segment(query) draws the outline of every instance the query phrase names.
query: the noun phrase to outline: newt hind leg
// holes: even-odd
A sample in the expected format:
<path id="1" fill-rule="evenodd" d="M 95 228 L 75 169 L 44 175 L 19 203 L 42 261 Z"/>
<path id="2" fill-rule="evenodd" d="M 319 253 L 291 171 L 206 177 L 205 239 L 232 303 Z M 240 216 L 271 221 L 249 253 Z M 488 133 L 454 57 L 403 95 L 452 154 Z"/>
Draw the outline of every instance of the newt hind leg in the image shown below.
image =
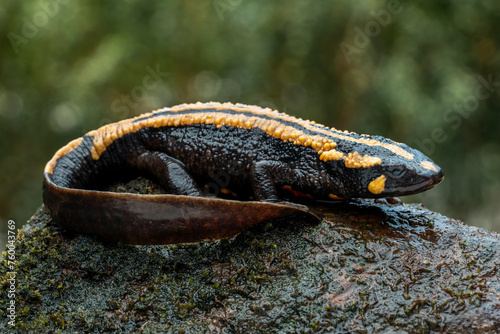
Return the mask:
<path id="1" fill-rule="evenodd" d="M 138 169 L 149 173 L 158 180 L 158 182 L 174 195 L 182 195 L 198 197 L 203 197 L 202 193 L 195 181 L 186 169 L 183 163 L 176 159 L 162 152 L 152 151 L 148 151 L 137 156 L 134 166 Z"/>

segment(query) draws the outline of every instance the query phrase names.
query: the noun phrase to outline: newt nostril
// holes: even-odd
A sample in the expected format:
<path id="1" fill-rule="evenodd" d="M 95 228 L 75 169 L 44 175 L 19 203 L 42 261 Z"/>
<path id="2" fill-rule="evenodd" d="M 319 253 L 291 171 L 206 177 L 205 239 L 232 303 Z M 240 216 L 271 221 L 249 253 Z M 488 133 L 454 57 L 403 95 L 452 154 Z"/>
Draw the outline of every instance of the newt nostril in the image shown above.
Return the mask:
<path id="1" fill-rule="evenodd" d="M 435 185 L 441 182 L 444 178 L 444 174 L 442 170 L 440 169 L 438 172 L 438 173 L 433 174 L 430 179 L 430 183 L 431 185 Z"/>
<path id="2" fill-rule="evenodd" d="M 440 183 L 444 178 L 444 174 L 441 169 L 440 169 L 435 172 L 433 172 L 425 174 L 426 179 L 428 186 L 425 188 L 430 188 Z"/>

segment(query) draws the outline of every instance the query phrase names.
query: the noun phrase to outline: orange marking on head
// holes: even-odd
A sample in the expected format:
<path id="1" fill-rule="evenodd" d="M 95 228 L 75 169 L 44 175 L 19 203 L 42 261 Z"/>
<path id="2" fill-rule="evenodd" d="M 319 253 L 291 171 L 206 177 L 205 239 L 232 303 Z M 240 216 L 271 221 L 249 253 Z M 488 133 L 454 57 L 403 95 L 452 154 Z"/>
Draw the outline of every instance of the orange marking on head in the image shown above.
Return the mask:
<path id="1" fill-rule="evenodd" d="M 378 157 L 374 157 L 367 155 L 361 155 L 357 152 L 352 152 L 354 153 L 348 153 L 347 157 L 345 159 L 345 166 L 348 168 L 366 168 L 381 164 L 382 160 Z"/>
<path id="2" fill-rule="evenodd" d="M 383 192 L 385 188 L 385 183 L 386 179 L 385 175 L 380 175 L 380 176 L 369 183 L 368 188 L 369 191 L 374 194 L 379 194 Z"/>
<path id="3" fill-rule="evenodd" d="M 423 167 L 427 169 L 431 170 L 435 172 L 437 172 L 439 171 L 437 167 L 431 162 L 427 161 L 423 161 L 419 164 Z"/>

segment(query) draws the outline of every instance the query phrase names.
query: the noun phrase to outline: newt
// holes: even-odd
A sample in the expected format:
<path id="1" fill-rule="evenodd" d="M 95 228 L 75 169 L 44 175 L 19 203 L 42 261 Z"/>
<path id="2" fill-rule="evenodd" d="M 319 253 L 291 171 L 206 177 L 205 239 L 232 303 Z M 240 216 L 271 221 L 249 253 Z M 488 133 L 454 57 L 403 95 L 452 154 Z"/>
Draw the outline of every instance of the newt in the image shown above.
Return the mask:
<path id="1" fill-rule="evenodd" d="M 199 103 L 184 104 L 158 110 L 104 126 L 89 132 L 58 150 L 44 168 L 43 199 L 47 210 L 59 226 L 78 233 L 92 234 L 108 240 L 134 244 L 158 244 L 190 242 L 228 238 L 257 223 L 275 218 L 302 215 L 315 219 L 319 218 L 305 206 L 285 202 L 281 190 L 290 189 L 315 199 L 346 200 L 353 198 L 373 198 L 409 195 L 430 189 L 443 179 L 443 171 L 420 151 L 386 138 L 342 131 L 266 108 L 241 104 Z M 116 176 L 129 173 L 139 173 L 151 176 L 169 192 L 163 195 L 147 195 L 104 191 L 104 185 Z M 203 186 L 222 171 L 227 177 L 226 193 L 246 194 L 246 200 L 207 196 Z"/>

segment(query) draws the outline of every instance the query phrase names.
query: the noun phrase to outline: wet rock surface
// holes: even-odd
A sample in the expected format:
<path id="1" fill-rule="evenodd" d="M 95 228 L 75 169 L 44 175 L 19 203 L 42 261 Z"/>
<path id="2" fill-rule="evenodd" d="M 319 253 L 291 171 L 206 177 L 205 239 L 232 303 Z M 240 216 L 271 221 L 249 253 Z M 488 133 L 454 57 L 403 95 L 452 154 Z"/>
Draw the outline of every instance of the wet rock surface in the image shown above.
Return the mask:
<path id="1" fill-rule="evenodd" d="M 337 333 L 405 332 L 420 333 L 496 333 L 500 331 L 500 235 L 473 227 L 428 210 L 419 205 L 404 205 L 395 200 L 358 200 L 352 203 L 313 207 L 325 217 L 320 224 L 294 220 L 278 220 L 258 225 L 230 239 L 213 242 L 158 246 L 135 246 L 105 242 L 93 237 L 69 233 L 56 226 L 42 207 L 19 232 L 16 244 L 17 266 L 16 331 L 146 332 L 276 333 L 280 332 Z M 6 260 L 0 264 L 3 284 L 0 293 L 0 316 L 5 320 L 8 288 Z M 157 191 L 152 184 L 137 181 L 122 186 L 123 190 L 152 193 Z M 1 321 L 0 331 L 11 330 L 6 321 Z"/>

